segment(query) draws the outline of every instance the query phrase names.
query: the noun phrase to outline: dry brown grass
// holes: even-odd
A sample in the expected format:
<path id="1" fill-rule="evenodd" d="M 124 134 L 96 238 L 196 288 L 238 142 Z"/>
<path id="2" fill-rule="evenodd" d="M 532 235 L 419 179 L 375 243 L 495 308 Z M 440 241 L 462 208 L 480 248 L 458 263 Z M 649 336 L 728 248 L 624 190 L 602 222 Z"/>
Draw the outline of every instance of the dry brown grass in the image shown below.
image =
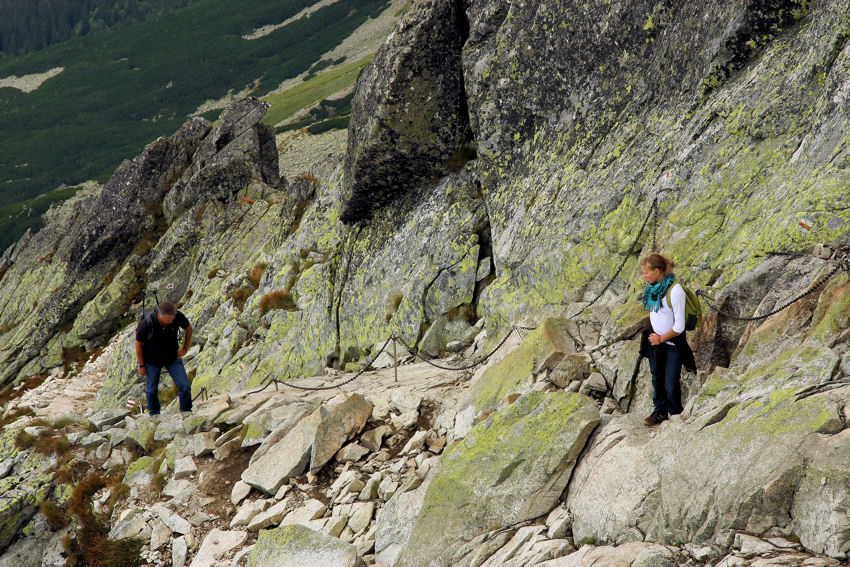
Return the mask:
<path id="1" fill-rule="evenodd" d="M 67 565 L 74 567 L 88 566 L 93 567 L 135 567 L 144 564 L 139 554 L 144 542 L 137 539 L 130 539 L 115 541 L 108 538 L 109 526 L 107 522 L 93 511 L 92 498 L 100 490 L 109 486 L 109 480 L 95 473 L 88 476 L 77 484 L 68 506 L 69 512 L 77 518 L 79 525 L 75 539 L 68 538 L 64 543 L 66 552 L 68 556 Z"/>
<path id="2" fill-rule="evenodd" d="M 47 522 L 51 529 L 57 531 L 67 526 L 70 520 L 63 510 L 53 501 L 45 500 L 39 504 L 40 511 L 45 517 Z"/>
<path id="3" fill-rule="evenodd" d="M 268 267 L 268 263 L 262 262 L 255 265 L 252 269 L 249 275 L 249 279 L 250 283 L 255 287 L 253 288 L 258 288 L 263 275 Z"/>
<path id="4" fill-rule="evenodd" d="M 400 293 L 393 293 L 388 299 L 387 311 L 385 315 L 385 319 L 386 323 L 390 323 L 392 318 L 399 308 L 400 304 L 404 297 L 404 295 Z"/>
<path id="5" fill-rule="evenodd" d="M 247 300 L 254 292 L 256 288 L 243 288 L 245 287 L 234 290 L 231 294 L 231 296 L 237 308 L 241 311 L 244 307 Z"/>
<path id="6" fill-rule="evenodd" d="M 262 315 L 272 310 L 279 309 L 290 311 L 296 311 L 297 307 L 291 292 L 284 290 L 274 291 L 264 295 L 260 302 L 260 311 Z"/>

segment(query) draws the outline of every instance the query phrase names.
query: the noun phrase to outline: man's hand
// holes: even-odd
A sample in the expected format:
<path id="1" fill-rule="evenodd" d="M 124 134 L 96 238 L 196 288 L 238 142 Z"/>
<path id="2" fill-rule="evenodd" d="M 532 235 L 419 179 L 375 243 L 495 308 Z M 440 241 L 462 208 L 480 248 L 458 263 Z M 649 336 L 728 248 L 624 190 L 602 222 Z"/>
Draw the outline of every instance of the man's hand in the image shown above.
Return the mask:
<path id="1" fill-rule="evenodd" d="M 188 350 L 189 349 L 183 348 L 181 349 L 179 349 L 177 353 L 178 354 L 178 358 L 182 358 L 187 354 Z"/>
<path id="2" fill-rule="evenodd" d="M 146 366 L 139 366 L 138 369 L 139 373 L 141 376 L 145 376 L 147 375 L 147 371 Z"/>

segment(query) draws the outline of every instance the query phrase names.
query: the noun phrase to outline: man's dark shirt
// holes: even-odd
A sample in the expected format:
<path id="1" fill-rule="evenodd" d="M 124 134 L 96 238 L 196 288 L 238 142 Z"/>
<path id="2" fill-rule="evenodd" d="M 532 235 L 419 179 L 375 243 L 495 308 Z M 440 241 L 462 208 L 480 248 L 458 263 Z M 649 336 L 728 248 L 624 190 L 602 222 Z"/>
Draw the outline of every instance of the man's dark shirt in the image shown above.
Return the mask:
<path id="1" fill-rule="evenodd" d="M 178 357 L 178 332 L 179 328 L 185 329 L 190 325 L 189 321 L 183 313 L 178 311 L 173 322 L 169 325 L 163 327 L 158 321 L 156 312 L 151 313 L 143 318 L 137 327 L 136 340 L 143 343 L 143 354 L 145 363 L 156 367 L 164 367 L 174 362 Z"/>

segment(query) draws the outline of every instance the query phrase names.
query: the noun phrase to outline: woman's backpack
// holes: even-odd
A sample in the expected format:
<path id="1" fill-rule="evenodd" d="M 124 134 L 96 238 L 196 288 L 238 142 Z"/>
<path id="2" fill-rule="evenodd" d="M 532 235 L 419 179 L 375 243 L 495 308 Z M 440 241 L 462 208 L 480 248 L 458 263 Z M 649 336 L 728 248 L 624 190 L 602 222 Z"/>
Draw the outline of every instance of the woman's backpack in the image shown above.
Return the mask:
<path id="1" fill-rule="evenodd" d="M 686 295 L 685 312 L 685 330 L 690 331 L 695 330 L 701 324 L 702 318 L 702 306 L 696 294 L 689 288 L 679 283 Z M 671 291 L 674 286 L 670 285 L 665 295 L 668 306 L 672 306 L 670 295 Z"/>

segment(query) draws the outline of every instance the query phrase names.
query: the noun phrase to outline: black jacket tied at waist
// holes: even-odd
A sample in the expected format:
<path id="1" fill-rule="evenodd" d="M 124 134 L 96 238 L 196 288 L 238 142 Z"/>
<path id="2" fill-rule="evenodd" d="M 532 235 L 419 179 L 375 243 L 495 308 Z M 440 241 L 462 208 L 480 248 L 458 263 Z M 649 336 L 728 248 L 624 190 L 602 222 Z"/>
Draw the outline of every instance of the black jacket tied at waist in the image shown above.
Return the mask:
<path id="1" fill-rule="evenodd" d="M 687 342 L 686 336 L 686 332 L 681 333 L 670 340 L 677 348 L 680 354 L 683 367 L 689 371 L 696 372 L 696 366 L 694 354 Z M 653 332 L 649 318 L 647 318 L 641 338 L 640 351 L 640 355 L 647 358 L 653 355 L 652 345 L 649 342 L 649 335 Z M 666 343 L 662 343 L 654 348 L 655 354 L 663 353 L 663 349 L 667 347 Z"/>

